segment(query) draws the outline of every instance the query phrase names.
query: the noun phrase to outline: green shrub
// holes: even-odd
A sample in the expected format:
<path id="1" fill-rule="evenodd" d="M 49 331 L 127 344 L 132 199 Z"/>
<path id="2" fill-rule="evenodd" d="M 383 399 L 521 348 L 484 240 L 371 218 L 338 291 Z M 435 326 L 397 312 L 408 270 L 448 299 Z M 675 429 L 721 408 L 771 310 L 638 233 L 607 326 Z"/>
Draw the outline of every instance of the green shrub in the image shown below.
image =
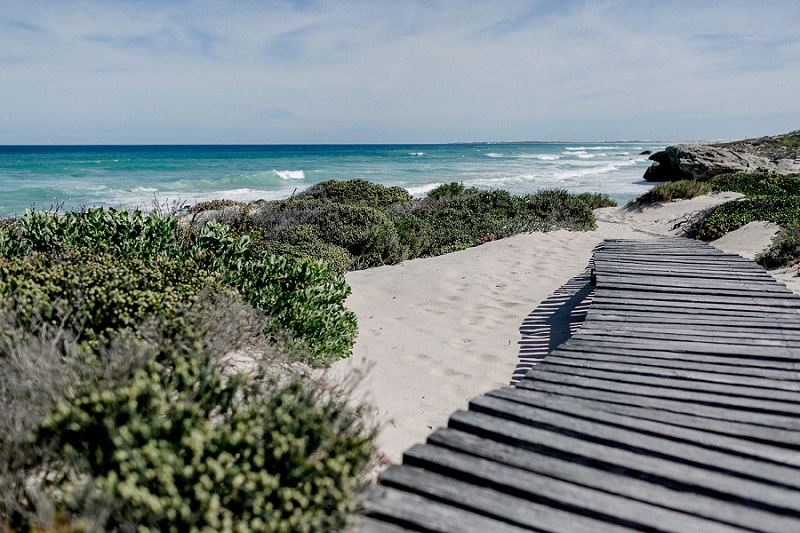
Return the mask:
<path id="1" fill-rule="evenodd" d="M 306 200 L 314 199 L 343 204 L 352 204 L 365 205 L 373 208 L 382 209 L 398 203 L 409 203 L 412 199 L 407 190 L 400 187 L 388 187 L 359 179 L 344 181 L 331 180 L 315 184 L 298 194 L 296 198 Z"/>
<path id="2" fill-rule="evenodd" d="M 45 528 L 55 518 L 93 530 L 124 531 L 280 532 L 291 531 L 320 532 L 342 527 L 353 508 L 352 496 L 372 455 L 374 431 L 364 425 L 362 413 L 347 406 L 345 391 L 324 386 L 305 376 L 287 373 L 284 362 L 255 360 L 256 366 L 246 375 L 226 365 L 226 353 L 253 339 L 253 311 L 231 301 L 216 299 L 183 309 L 177 330 L 157 322 L 134 334 L 120 336 L 100 358 L 91 360 L 81 374 L 88 378 L 71 384 L 52 408 L 32 410 L 17 402 L 13 415 L 6 410 L 0 414 L 3 496 L 0 513 L 20 531 L 26 524 Z M 17 387 L 6 357 L 0 360 L 0 390 Z M 24 422 L 36 439 L 28 442 L 11 422 L 27 412 Z M 15 353 L 34 367 L 40 352 L 16 348 Z M 83 357 L 66 351 L 61 360 L 83 361 Z M 122 372 L 114 368 L 134 359 Z"/>
<path id="3" fill-rule="evenodd" d="M 61 215 L 28 209 L 24 215 L 14 223 L 0 230 L 0 257 L 18 257 L 33 252 L 52 255 L 80 249 L 82 254 L 110 253 L 120 257 L 138 257 L 144 259 L 158 257 L 178 257 L 181 253 L 175 237 L 177 229 L 177 220 L 174 216 L 144 215 L 139 211 L 130 212 L 123 209 L 105 208 L 89 208 Z M 12 247 L 10 241 L 17 242 Z"/>
<path id="4" fill-rule="evenodd" d="M 339 246 L 347 250 L 353 257 L 355 268 L 362 268 L 396 262 L 402 259 L 400 255 L 396 231 L 391 221 L 383 211 L 364 205 L 334 203 L 317 200 L 290 200 L 267 203 L 250 218 L 252 224 L 263 231 L 266 239 L 281 241 L 294 226 L 315 226 L 317 234 L 322 241 Z"/>
<path id="5" fill-rule="evenodd" d="M 693 180 L 680 180 L 680 181 L 660 183 L 647 192 L 638 197 L 636 201 L 643 204 L 651 204 L 658 205 L 675 200 L 682 199 L 688 199 L 707 194 L 713 189 L 710 184 Z"/>
<path id="6" fill-rule="evenodd" d="M 501 238 L 528 231 L 544 231 L 560 228 L 585 230 L 594 228 L 594 216 L 586 204 L 564 190 L 544 190 L 524 197 L 513 196 L 505 191 L 485 191 L 474 195 L 420 202 L 412 209 L 393 214 L 401 247 L 406 253 L 418 255 L 438 255 L 470 247 L 495 237 Z"/>
<path id="7" fill-rule="evenodd" d="M 579 199 L 585 203 L 592 210 L 600 208 L 611 207 L 617 207 L 617 202 L 610 198 L 607 194 L 601 193 L 592 193 L 586 192 L 580 194 L 574 195 Z"/>
<path id="8" fill-rule="evenodd" d="M 353 267 L 353 258 L 347 250 L 339 246 L 321 241 L 318 242 L 303 242 L 295 245 L 277 241 L 262 241 L 256 244 L 258 252 L 263 256 L 277 255 L 297 259 L 307 259 L 325 264 L 334 276 L 343 277 L 347 271 Z"/>
<path id="9" fill-rule="evenodd" d="M 12 306 L 22 322 L 27 325 L 35 324 L 38 319 L 56 326 L 67 315 L 79 340 L 93 347 L 106 343 L 115 331 L 134 328 L 154 314 L 171 320 L 181 305 L 192 302 L 204 288 L 218 285 L 215 277 L 194 267 L 190 263 L 161 258 L 147 260 L 127 259 L 106 255 L 91 257 L 71 257 L 58 261 L 42 256 L 0 262 L 0 299 Z"/>
<path id="10" fill-rule="evenodd" d="M 785 225 L 800 217 L 800 197 L 764 197 L 746 197 L 724 203 L 705 212 L 689 229 L 689 235 L 702 240 L 712 240 L 720 237 L 726 233 L 739 228 L 753 221 L 767 221 Z"/>
<path id="11" fill-rule="evenodd" d="M 737 192 L 749 196 L 800 196 L 800 175 L 787 175 L 760 173 L 736 173 L 717 176 L 709 182 L 715 190 Z"/>
<path id="12" fill-rule="evenodd" d="M 205 211 L 220 210 L 225 208 L 234 206 L 245 207 L 247 204 L 243 202 L 222 199 L 220 200 L 216 200 L 200 202 L 188 209 L 187 213 L 193 214 Z"/>
<path id="13" fill-rule="evenodd" d="M 427 198 L 433 200 L 444 198 L 452 198 L 464 195 L 470 195 L 479 193 L 479 190 L 475 188 L 466 188 L 463 183 L 455 182 L 451 182 L 451 183 L 438 186 L 427 193 Z"/>
<path id="14" fill-rule="evenodd" d="M 351 291 L 343 277 L 333 275 L 328 266 L 315 261 L 275 256 L 252 258 L 250 248 L 252 240 L 247 236 L 237 239 L 232 236 L 228 227 L 211 221 L 199 230 L 193 250 L 194 255 L 201 264 L 222 275 L 222 283 L 236 289 L 247 302 L 266 313 L 277 324 L 286 329 L 309 354 L 310 363 L 321 366 L 350 355 L 357 328 L 355 315 L 344 307 L 344 301 Z"/>
<path id="15" fill-rule="evenodd" d="M 796 219 L 789 222 L 783 227 L 779 231 L 773 238 L 769 247 L 755 258 L 756 262 L 768 268 L 776 268 L 784 266 L 792 262 L 796 262 L 800 261 L 800 220 Z"/>

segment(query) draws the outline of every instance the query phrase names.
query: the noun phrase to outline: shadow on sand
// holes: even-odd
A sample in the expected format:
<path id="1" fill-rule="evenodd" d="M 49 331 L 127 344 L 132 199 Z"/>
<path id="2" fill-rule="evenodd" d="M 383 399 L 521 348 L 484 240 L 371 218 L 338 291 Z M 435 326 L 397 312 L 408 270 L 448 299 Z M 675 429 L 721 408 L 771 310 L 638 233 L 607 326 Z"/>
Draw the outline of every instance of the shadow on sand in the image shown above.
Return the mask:
<path id="1" fill-rule="evenodd" d="M 592 264 L 590 264 L 584 272 L 568 281 L 545 300 L 525 318 L 520 328 L 521 338 L 520 342 L 519 361 L 509 384 L 514 385 L 534 366 L 540 362 L 553 350 L 572 336 L 582 325 L 594 293 L 594 288 L 590 283 L 590 275 Z"/>

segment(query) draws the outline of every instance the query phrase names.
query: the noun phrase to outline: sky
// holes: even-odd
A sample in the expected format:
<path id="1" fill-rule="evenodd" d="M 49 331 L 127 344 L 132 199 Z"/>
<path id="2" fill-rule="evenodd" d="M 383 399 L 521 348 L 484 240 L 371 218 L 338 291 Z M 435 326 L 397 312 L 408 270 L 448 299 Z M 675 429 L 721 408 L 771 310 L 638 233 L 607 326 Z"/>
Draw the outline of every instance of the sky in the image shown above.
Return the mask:
<path id="1" fill-rule="evenodd" d="M 239 1 L 185 0 L 0 0 L 0 144 L 178 144 L 433 143 L 494 141 L 715 140 L 772 135 L 800 129 L 800 1 L 675 1 L 349 0 Z"/>

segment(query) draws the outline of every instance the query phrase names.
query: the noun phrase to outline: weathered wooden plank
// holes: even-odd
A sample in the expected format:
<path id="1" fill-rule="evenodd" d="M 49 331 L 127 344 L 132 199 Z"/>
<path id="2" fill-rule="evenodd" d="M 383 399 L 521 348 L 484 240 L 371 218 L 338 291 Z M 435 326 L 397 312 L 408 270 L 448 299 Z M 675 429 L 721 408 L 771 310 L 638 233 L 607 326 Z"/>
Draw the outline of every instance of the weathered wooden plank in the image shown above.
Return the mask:
<path id="1" fill-rule="evenodd" d="M 757 309 L 766 310 L 776 308 L 796 310 L 800 310 L 800 300 L 789 298 L 775 298 L 758 296 L 748 293 L 744 293 L 740 295 L 710 295 L 698 293 L 684 293 L 653 291 L 649 292 L 642 291 L 641 287 L 630 290 L 622 288 L 613 291 L 609 288 L 597 287 L 595 291 L 595 298 L 601 298 L 610 296 L 621 302 L 638 301 L 651 301 L 657 304 L 668 302 L 695 303 L 699 305 L 713 304 L 715 306 L 726 305 L 734 309 L 740 307 L 747 309 Z"/>
<path id="2" fill-rule="evenodd" d="M 786 396 L 794 396 L 790 393 L 774 391 L 769 395 L 774 399 L 768 400 L 756 395 L 764 393 L 761 389 L 756 389 L 747 397 L 747 387 L 741 387 L 738 393 L 734 395 L 730 391 L 738 389 L 732 386 L 704 382 L 699 384 L 690 380 L 664 379 L 637 375 L 636 379 L 621 373 L 616 377 L 613 372 L 598 371 L 587 369 L 569 369 L 555 366 L 551 369 L 548 365 L 539 365 L 530 371 L 522 380 L 547 381 L 551 383 L 576 385 L 685 402 L 697 403 L 740 411 L 744 411 L 788 417 L 797 417 L 796 423 L 800 428 L 800 402 L 785 400 Z"/>
<path id="3" fill-rule="evenodd" d="M 347 530 L 348 533 L 409 533 L 415 531 L 419 531 L 419 529 L 415 530 L 409 529 L 387 522 L 364 516 L 357 516 L 353 518 L 353 523 Z"/>
<path id="4" fill-rule="evenodd" d="M 596 274 L 597 284 L 606 287 L 610 284 L 626 284 L 641 285 L 652 291 L 661 288 L 711 289 L 716 290 L 727 289 L 758 293 L 768 293 L 771 298 L 773 293 L 795 295 L 784 285 L 777 283 L 773 280 L 736 280 L 712 279 L 705 277 L 697 277 L 683 276 L 677 273 L 671 276 L 653 276 L 637 274 L 619 273 L 619 274 L 597 271 Z"/>
<path id="5" fill-rule="evenodd" d="M 758 391 L 761 396 L 771 397 L 771 391 L 793 395 L 800 403 L 800 376 L 790 375 L 783 380 L 779 379 L 758 377 L 746 372 L 732 372 L 728 373 L 720 372 L 716 369 L 708 370 L 708 365 L 699 371 L 695 365 L 679 364 L 645 364 L 634 358 L 623 359 L 576 357 L 572 354 L 559 353 L 548 356 L 547 361 L 548 368 L 552 369 L 561 366 L 569 368 L 586 368 L 594 370 L 625 373 L 630 376 L 630 380 L 635 380 L 637 376 L 643 376 L 692 381 L 697 382 L 699 388 L 705 382 L 751 388 Z"/>
<path id="6" fill-rule="evenodd" d="M 598 284 L 602 283 L 603 287 L 609 289 L 616 289 L 626 291 L 640 291 L 648 293 L 656 293 L 679 294 L 684 297 L 689 295 L 710 297 L 723 296 L 733 297 L 773 299 L 799 302 L 800 298 L 796 294 L 782 290 L 771 292 L 763 291 L 759 289 L 718 287 L 711 286 L 705 287 L 692 287 L 685 284 L 672 286 L 667 284 L 655 285 L 643 281 L 639 282 L 633 279 L 619 281 L 615 279 L 608 279 L 602 280 L 598 278 Z"/>
<path id="7" fill-rule="evenodd" d="M 596 343 L 600 346 L 615 346 L 660 351 L 669 351 L 688 354 L 715 355 L 729 355 L 739 357 L 778 359 L 793 360 L 796 355 L 796 349 L 792 347 L 770 346 L 746 346 L 706 343 L 702 343 L 698 341 L 672 341 L 668 342 L 620 336 L 612 341 L 603 336 L 586 334 L 581 336 L 580 341 Z"/>
<path id="8" fill-rule="evenodd" d="M 537 473 L 550 477 L 604 491 L 717 521 L 758 531 L 782 532 L 796 530 L 800 531 L 800 519 L 775 514 L 751 507 L 747 507 L 701 494 L 681 491 L 616 472 L 610 472 L 517 447 L 449 428 L 436 430 L 428 439 L 429 444 L 451 449 L 510 466 Z"/>
<path id="9" fill-rule="evenodd" d="M 476 412 L 594 443 L 633 452 L 639 456 L 653 457 L 688 466 L 769 485 L 781 486 L 796 492 L 796 497 L 800 498 L 800 471 L 760 460 L 677 440 L 660 435 L 649 434 L 633 429 L 609 424 L 592 416 L 593 412 L 580 411 L 565 413 L 512 401 L 494 395 L 485 395 L 472 399 L 469 409 Z M 603 461 L 609 456 L 603 455 Z M 700 473 L 701 478 L 707 474 Z M 726 478 L 725 483 L 732 482 Z M 588 446 L 586 450 L 594 449 Z"/>
<path id="10" fill-rule="evenodd" d="M 649 374 L 663 376 L 680 376 L 701 381 L 711 381 L 723 383 L 732 383 L 761 388 L 789 391 L 800 394 L 800 373 L 794 371 L 754 368 L 749 366 L 745 368 L 734 364 L 709 364 L 692 361 L 661 358 L 592 353 L 573 351 L 559 347 L 557 352 L 549 354 L 547 358 L 547 365 L 560 364 L 574 366 L 586 366 L 591 368 L 615 370 L 619 368 L 626 372 Z"/>
<path id="11" fill-rule="evenodd" d="M 589 441 L 472 411 L 457 411 L 452 417 L 448 427 L 499 442 L 608 472 L 613 472 L 686 492 L 694 493 L 734 502 L 740 505 L 757 507 L 778 514 L 800 518 L 800 495 L 797 490 L 755 481 L 662 458 L 641 454 L 634 451 Z M 482 465 L 465 457 L 453 457 L 456 452 L 444 453 L 437 450 L 435 454 L 440 457 L 450 455 L 449 464 L 469 472 L 469 467 L 493 469 L 495 465 Z M 425 454 L 426 446 L 417 446 L 404 456 L 404 462 L 411 464 L 410 458 L 416 459 Z M 433 470 L 442 462 L 436 460 L 426 464 L 415 460 L 412 464 Z M 510 478 L 506 483 L 515 484 L 525 475 L 521 472 L 514 478 L 508 470 L 503 469 Z M 486 475 L 473 471 L 474 476 L 486 479 Z M 586 499 L 594 497 L 592 491 L 585 495 Z M 560 484 L 559 489 L 572 489 Z M 612 500 L 603 499 L 603 504 Z"/>
<path id="12" fill-rule="evenodd" d="M 654 417 L 662 417 L 669 413 L 689 415 L 709 425 L 715 420 L 727 423 L 719 431 L 728 435 L 754 440 L 759 442 L 800 449 L 800 424 L 796 418 L 765 413 L 758 413 L 687 401 L 680 401 L 647 395 L 613 391 L 607 389 L 529 379 L 523 379 L 515 387 L 567 397 L 573 397 L 625 406 L 643 407 L 650 411 Z"/>
<path id="13" fill-rule="evenodd" d="M 656 355 L 681 360 L 689 360 L 717 362 L 728 361 L 732 364 L 748 365 L 753 367 L 796 370 L 800 367 L 794 349 L 772 349 L 762 354 L 756 354 L 751 351 L 741 354 L 722 350 L 714 353 L 697 350 L 693 352 L 686 351 L 683 344 L 675 346 L 671 343 L 664 343 L 659 347 L 655 347 L 650 343 L 638 343 L 631 339 L 621 339 L 617 342 L 609 342 L 585 341 L 580 335 L 570 339 L 568 343 L 563 344 L 558 348 L 591 353 L 623 353 L 635 356 L 647 357 L 651 355 Z"/>
<path id="14" fill-rule="evenodd" d="M 713 280 L 753 282 L 760 282 L 764 283 L 776 281 L 768 273 L 760 271 L 731 272 L 721 271 L 717 269 L 712 270 L 704 269 L 676 268 L 672 267 L 659 269 L 640 266 L 599 265 L 595 268 L 604 275 L 619 276 L 642 276 L 656 278 L 671 278 Z"/>
<path id="15" fill-rule="evenodd" d="M 391 487 L 417 494 L 503 522 L 522 527 L 532 527 L 554 533 L 618 533 L 631 531 L 629 529 L 514 496 L 489 488 L 482 487 L 417 467 L 404 465 L 391 467 L 381 474 L 380 481 L 382 485 Z"/>
<path id="16" fill-rule="evenodd" d="M 724 422 L 712 421 L 691 416 L 672 413 L 665 418 L 659 417 L 664 415 L 663 410 L 658 416 L 647 418 L 646 414 L 654 411 L 638 406 L 621 406 L 617 404 L 607 404 L 601 401 L 576 398 L 565 398 L 550 394 L 518 388 L 509 388 L 492 390 L 486 395 L 519 403 L 601 422 L 680 442 L 684 442 L 745 457 L 753 458 L 779 466 L 790 466 L 789 470 L 793 472 L 800 470 L 800 454 L 793 450 L 736 437 L 714 430 L 726 427 Z M 711 427 L 697 423 L 712 423 Z"/>
<path id="17" fill-rule="evenodd" d="M 709 327 L 705 325 L 697 325 L 690 323 L 681 323 L 654 320 L 642 322 L 630 320 L 609 320 L 595 315 L 582 326 L 582 332 L 591 332 L 595 333 L 613 331 L 621 331 L 647 333 L 656 333 L 662 335 L 674 335 L 676 339 L 682 336 L 712 338 L 736 340 L 783 340 L 791 344 L 800 345 L 800 331 L 757 327 L 756 325 L 736 327 L 724 326 Z M 800 355 L 800 347 L 797 354 Z"/>
<path id="18" fill-rule="evenodd" d="M 754 313 L 748 316 L 734 315 L 721 311 L 716 314 L 708 313 L 684 313 L 678 309 L 672 308 L 628 310 L 622 310 L 607 306 L 600 305 L 595 307 L 593 302 L 584 320 L 644 324 L 682 324 L 717 329 L 745 328 L 749 329 L 766 330 L 774 329 L 791 333 L 796 335 L 800 333 L 800 324 L 791 323 L 787 324 L 786 320 L 799 320 L 800 316 L 788 317 L 778 319 L 765 313 L 760 314 Z"/>
<path id="19" fill-rule="evenodd" d="M 730 526 L 706 519 L 678 512 L 563 481 L 480 458 L 435 446 L 415 446 L 404 455 L 404 463 L 416 466 L 516 495 L 527 500 L 563 509 L 599 520 L 641 530 L 708 533 L 730 531 Z"/>
<path id="20" fill-rule="evenodd" d="M 455 507 L 440 503 L 425 497 L 391 488 L 381 486 L 376 488 L 375 492 L 364 504 L 364 512 L 368 517 L 380 519 L 416 531 L 439 533 L 484 533 L 488 532 L 509 533 L 523 533 L 529 530 L 486 517 Z"/>

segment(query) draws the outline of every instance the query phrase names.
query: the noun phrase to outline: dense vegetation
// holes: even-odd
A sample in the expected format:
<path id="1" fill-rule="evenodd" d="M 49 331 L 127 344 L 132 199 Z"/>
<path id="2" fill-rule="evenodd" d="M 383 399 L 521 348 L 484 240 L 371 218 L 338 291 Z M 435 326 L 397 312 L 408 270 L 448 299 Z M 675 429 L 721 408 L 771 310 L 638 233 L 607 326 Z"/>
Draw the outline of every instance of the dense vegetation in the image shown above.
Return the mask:
<path id="1" fill-rule="evenodd" d="M 677 198 L 689 198 L 698 194 L 705 194 L 710 190 L 738 192 L 746 196 L 716 206 L 703 212 L 693 221 L 688 230 L 689 236 L 704 240 L 714 240 L 753 221 L 766 221 L 780 224 L 782 228 L 769 248 L 755 259 L 764 266 L 775 267 L 800 259 L 800 233 L 797 228 L 800 217 L 800 175 L 785 175 L 761 173 L 734 173 L 715 177 L 707 184 L 689 180 L 659 184 L 636 200 L 641 202 L 660 203 Z"/>
<path id="2" fill-rule="evenodd" d="M 340 273 L 352 268 L 363 268 L 392 263 L 415 257 L 440 255 L 522 232 L 558 229 L 594 230 L 595 222 L 590 206 L 610 205 L 611 200 L 605 195 L 572 195 L 562 190 L 543 190 L 531 195 L 515 196 L 503 191 L 482 191 L 455 183 L 445 184 L 429 192 L 426 199 L 413 200 L 404 189 L 393 187 L 388 188 L 360 180 L 341 182 L 331 180 L 317 184 L 293 198 L 269 202 L 257 202 L 238 209 L 217 210 L 207 214 L 231 227 L 233 234 L 250 237 L 255 249 L 325 261 L 333 271 Z M 196 221 L 206 219 L 195 214 L 191 217 Z"/>
<path id="3" fill-rule="evenodd" d="M 329 181 L 286 200 L 248 204 L 223 200 L 196 205 L 180 221 L 174 215 L 94 208 L 63 214 L 31 210 L 18 220 L 0 223 L 0 472 L 0 530 L 41 531 L 317 532 L 343 527 L 354 505 L 352 496 L 371 460 L 375 430 L 366 422 L 363 409 L 349 406 L 347 389 L 327 382 L 299 362 L 321 367 L 350 354 L 356 330 L 355 316 L 343 306 L 350 289 L 342 276 L 348 270 L 462 249 L 523 231 L 595 227 L 589 203 L 601 205 L 609 199 L 593 194 L 583 199 L 555 189 L 517 198 L 503 191 L 479 191 L 454 183 L 437 188 L 425 200 L 413 200 L 403 188 L 388 188 L 361 181 Z"/>
<path id="4" fill-rule="evenodd" d="M 31 210 L 18 220 L 0 226 L 0 403 L 0 528 L 24 531 L 323 531 L 343 525 L 353 506 L 352 496 L 372 455 L 374 431 L 365 425 L 362 412 L 348 406 L 345 392 L 322 382 L 292 362 L 298 359 L 320 365 L 349 354 L 355 332 L 355 317 L 342 306 L 350 288 L 322 263 L 256 253 L 249 237 L 232 235 L 228 227 L 212 221 L 195 231 L 179 227 L 176 217 L 108 209 L 90 209 L 61 216 Z"/>
<path id="5" fill-rule="evenodd" d="M 689 199 L 709 193 L 712 188 L 709 184 L 692 180 L 679 180 L 681 181 L 659 183 L 651 189 L 634 200 L 642 204 L 647 204 L 660 205 L 674 200 L 685 199 Z"/>

